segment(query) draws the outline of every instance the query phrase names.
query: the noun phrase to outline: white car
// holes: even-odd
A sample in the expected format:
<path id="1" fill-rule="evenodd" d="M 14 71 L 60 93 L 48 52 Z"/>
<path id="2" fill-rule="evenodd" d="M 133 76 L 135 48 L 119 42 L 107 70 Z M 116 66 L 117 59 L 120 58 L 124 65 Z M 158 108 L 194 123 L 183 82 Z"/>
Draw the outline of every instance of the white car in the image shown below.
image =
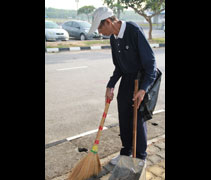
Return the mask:
<path id="1" fill-rule="evenodd" d="M 69 40 L 69 35 L 67 31 L 63 29 L 58 25 L 55 23 L 51 21 L 45 21 L 45 40 L 48 41 L 64 40 Z"/>

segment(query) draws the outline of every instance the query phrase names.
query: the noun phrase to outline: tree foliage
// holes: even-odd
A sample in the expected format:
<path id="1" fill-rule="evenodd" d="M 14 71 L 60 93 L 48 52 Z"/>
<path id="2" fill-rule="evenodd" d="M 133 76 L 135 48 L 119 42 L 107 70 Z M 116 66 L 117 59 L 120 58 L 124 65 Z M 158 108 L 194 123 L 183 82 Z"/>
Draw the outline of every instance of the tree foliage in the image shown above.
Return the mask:
<path id="1" fill-rule="evenodd" d="M 80 8 L 79 8 L 77 12 L 78 15 L 83 14 L 87 15 L 88 20 L 89 22 L 89 16 L 93 13 L 96 8 L 93 6 L 84 6 Z"/>
<path id="2" fill-rule="evenodd" d="M 124 6 L 126 8 L 131 7 L 137 13 L 145 17 L 152 17 L 156 15 L 161 13 L 164 9 L 165 11 L 165 0 L 120 0 L 120 1 Z M 147 15 L 147 12 L 150 12 L 148 11 L 153 12 L 151 15 Z"/>
<path id="3" fill-rule="evenodd" d="M 63 9 L 49 8 L 45 8 L 45 14 L 50 18 L 67 18 L 71 17 L 76 18 L 77 15 L 76 10 L 67 10 Z"/>
<path id="4" fill-rule="evenodd" d="M 104 4 L 105 2 L 109 7 L 110 8 L 112 9 L 115 14 L 117 14 L 117 18 L 121 17 L 120 16 L 120 13 L 123 12 L 123 11 L 125 7 L 123 6 L 122 5 L 120 1 L 121 0 L 104 0 Z"/>
<path id="5" fill-rule="evenodd" d="M 160 14 L 164 9 L 165 11 L 165 0 L 118 0 L 119 5 L 122 7 L 127 9 L 128 7 L 132 8 L 135 12 L 144 17 L 149 24 L 149 39 L 152 39 L 152 23 L 151 18 L 156 15 Z M 104 2 L 108 4 L 108 5 L 112 4 L 112 0 L 104 0 Z"/>
<path id="6" fill-rule="evenodd" d="M 48 18 L 52 18 L 61 19 L 62 22 L 62 19 L 75 19 L 82 20 L 86 21 L 87 20 L 87 16 L 84 14 L 77 15 L 77 11 L 75 10 L 58 9 L 52 8 L 45 8 L 45 14 L 47 17 Z M 133 11 L 125 11 L 121 14 L 121 18 L 124 20 L 137 21 L 135 20 L 139 19 L 139 15 Z M 144 21 L 141 15 L 140 20 L 140 21 Z"/>

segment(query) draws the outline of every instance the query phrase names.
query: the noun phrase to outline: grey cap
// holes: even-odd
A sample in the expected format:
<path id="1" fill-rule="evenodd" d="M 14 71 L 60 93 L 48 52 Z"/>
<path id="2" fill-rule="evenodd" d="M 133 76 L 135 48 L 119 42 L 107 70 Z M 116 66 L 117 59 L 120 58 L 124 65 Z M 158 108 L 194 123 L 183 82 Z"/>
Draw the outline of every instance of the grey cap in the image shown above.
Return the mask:
<path id="1" fill-rule="evenodd" d="M 112 10 L 110 8 L 106 7 L 100 7 L 94 11 L 92 19 L 92 24 L 90 29 L 88 33 L 89 34 L 90 34 L 94 33 L 100 24 L 101 21 L 110 17 L 114 15 Z"/>

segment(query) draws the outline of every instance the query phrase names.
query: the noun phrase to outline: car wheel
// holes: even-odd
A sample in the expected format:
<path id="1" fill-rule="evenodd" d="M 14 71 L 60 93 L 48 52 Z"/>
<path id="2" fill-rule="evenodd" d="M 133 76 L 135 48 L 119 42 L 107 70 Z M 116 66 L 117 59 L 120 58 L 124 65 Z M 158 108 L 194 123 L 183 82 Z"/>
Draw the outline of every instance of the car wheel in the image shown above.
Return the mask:
<path id="1" fill-rule="evenodd" d="M 86 40 L 86 36 L 83 34 L 80 35 L 80 40 Z"/>

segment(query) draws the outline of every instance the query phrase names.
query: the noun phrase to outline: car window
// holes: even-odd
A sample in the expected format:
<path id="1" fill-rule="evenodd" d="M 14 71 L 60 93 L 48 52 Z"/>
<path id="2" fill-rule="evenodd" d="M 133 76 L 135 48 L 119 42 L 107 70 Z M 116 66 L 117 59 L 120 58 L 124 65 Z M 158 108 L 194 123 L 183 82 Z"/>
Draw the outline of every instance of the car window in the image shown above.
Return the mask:
<path id="1" fill-rule="evenodd" d="M 87 22 L 81 22 L 79 23 L 82 28 L 90 28 L 91 26 L 91 24 Z"/>
<path id="2" fill-rule="evenodd" d="M 65 25 L 68 26 L 72 26 L 72 22 L 66 22 Z"/>
<path id="3" fill-rule="evenodd" d="M 45 28 L 52 29 L 59 29 L 60 28 L 59 25 L 55 24 L 57 23 L 46 21 L 45 24 Z"/>
<path id="4" fill-rule="evenodd" d="M 74 28 L 79 27 L 78 23 L 74 22 L 72 22 L 72 27 L 76 27 Z"/>

